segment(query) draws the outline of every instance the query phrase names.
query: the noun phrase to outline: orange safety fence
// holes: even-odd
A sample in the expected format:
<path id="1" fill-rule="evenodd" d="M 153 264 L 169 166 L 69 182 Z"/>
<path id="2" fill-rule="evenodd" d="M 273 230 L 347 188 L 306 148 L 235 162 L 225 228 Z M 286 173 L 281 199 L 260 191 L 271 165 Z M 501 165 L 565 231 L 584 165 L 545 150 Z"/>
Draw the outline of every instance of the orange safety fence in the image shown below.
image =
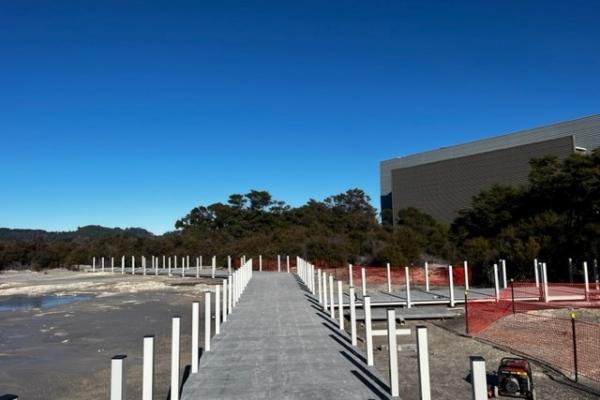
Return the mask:
<path id="1" fill-rule="evenodd" d="M 596 298 L 600 293 L 594 285 L 588 285 L 587 290 L 585 284 L 552 284 L 535 286 L 535 283 L 515 283 L 500 292 L 498 302 L 495 295 L 486 298 L 468 299 L 465 305 L 467 332 L 472 335 L 543 362 L 573 378 L 584 377 L 600 383 L 600 309 L 600 301 Z M 575 313 L 575 320 L 569 317 L 571 310 Z M 576 316 L 581 315 L 585 321 Z"/>
<path id="2" fill-rule="evenodd" d="M 365 268 L 365 276 L 368 284 L 387 284 L 387 270 L 386 266 L 366 266 L 356 265 L 352 267 L 353 281 L 356 286 L 361 280 L 361 268 Z M 435 267 L 431 266 L 428 268 L 429 282 L 430 286 L 449 286 L 449 267 Z M 333 275 L 335 279 L 349 282 L 349 270 L 348 266 L 337 266 L 317 261 L 315 265 L 323 271 Z M 409 277 L 411 285 L 425 285 L 425 268 L 421 266 L 409 266 Z M 390 277 L 392 284 L 405 284 L 405 266 L 390 266 Z M 465 280 L 465 274 L 463 266 L 457 266 L 452 268 L 453 284 L 456 286 L 464 286 Z M 471 270 L 468 275 L 471 276 Z"/>

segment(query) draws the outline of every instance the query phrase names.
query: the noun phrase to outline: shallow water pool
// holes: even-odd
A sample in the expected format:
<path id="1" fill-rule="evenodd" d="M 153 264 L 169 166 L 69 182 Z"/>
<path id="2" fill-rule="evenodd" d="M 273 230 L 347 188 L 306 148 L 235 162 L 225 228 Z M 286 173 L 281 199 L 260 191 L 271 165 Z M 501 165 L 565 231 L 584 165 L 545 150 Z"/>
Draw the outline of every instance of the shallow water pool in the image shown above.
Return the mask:
<path id="1" fill-rule="evenodd" d="M 12 296 L 5 298 L 0 298 L 0 312 L 24 310 L 37 308 L 41 309 L 45 309 L 58 306 L 82 301 L 86 301 L 92 298 L 91 296 L 72 295 L 66 296 L 46 295 L 48 296 Z"/>

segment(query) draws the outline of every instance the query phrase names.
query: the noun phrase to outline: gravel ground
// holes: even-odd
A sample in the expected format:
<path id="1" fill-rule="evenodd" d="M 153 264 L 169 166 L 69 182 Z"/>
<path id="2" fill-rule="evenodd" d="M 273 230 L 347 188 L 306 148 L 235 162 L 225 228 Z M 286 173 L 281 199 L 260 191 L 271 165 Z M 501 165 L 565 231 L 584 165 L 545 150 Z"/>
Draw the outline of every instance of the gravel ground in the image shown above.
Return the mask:
<path id="1" fill-rule="evenodd" d="M 399 354 L 400 396 L 404 399 L 418 399 L 418 385 L 416 343 L 414 327 L 421 324 L 428 328 L 432 399 L 470 399 L 470 384 L 468 379 L 470 370 L 469 356 L 476 355 L 484 357 L 489 375 L 496 369 L 502 357 L 516 357 L 514 355 L 473 339 L 454 332 L 464 332 L 464 319 L 459 319 L 433 322 L 410 321 L 404 326 L 413 328 L 413 334 L 409 336 L 398 336 Z M 583 390 L 558 381 L 557 373 L 533 362 L 532 367 L 538 400 L 555 399 L 576 400 L 599 399 L 600 397 L 585 389 Z M 374 337 L 375 367 L 388 379 L 389 375 L 386 337 Z M 374 324 L 374 329 L 386 329 L 386 323 L 382 322 Z M 365 351 L 364 342 L 359 341 L 359 346 Z M 364 335 L 362 325 L 359 329 L 359 336 Z"/>

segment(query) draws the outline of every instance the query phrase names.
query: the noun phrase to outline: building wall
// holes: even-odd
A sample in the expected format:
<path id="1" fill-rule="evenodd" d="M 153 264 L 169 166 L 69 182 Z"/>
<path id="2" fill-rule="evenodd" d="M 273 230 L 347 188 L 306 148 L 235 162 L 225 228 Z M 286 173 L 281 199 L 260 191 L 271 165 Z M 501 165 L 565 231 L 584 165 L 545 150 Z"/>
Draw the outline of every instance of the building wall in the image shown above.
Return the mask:
<path id="1" fill-rule="evenodd" d="M 471 197 L 482 189 L 494 183 L 514 184 L 525 183 L 528 167 L 523 167 L 523 158 L 512 160 L 511 150 L 526 146 L 533 146 L 520 150 L 515 150 L 515 158 L 524 151 L 530 158 L 544 155 L 544 151 L 549 151 L 543 143 L 565 140 L 571 141 L 571 152 L 574 146 L 581 147 L 591 150 L 600 147 L 600 114 L 521 131 L 449 147 L 382 161 L 380 165 L 381 211 L 384 219 L 392 215 L 392 211 L 407 205 L 414 206 L 441 218 L 446 221 L 452 218 L 458 208 L 468 206 Z M 494 161 L 494 156 L 508 164 L 499 169 L 486 163 Z M 475 174 L 462 183 L 460 173 L 456 171 Z M 416 178 L 422 173 L 427 177 L 422 181 Z M 430 197 L 426 200 L 418 197 L 426 194 Z M 548 148 L 556 151 L 555 143 Z M 455 192 L 452 187 L 462 188 Z M 528 148 L 535 153 L 526 153 Z M 510 167 L 510 163 L 521 167 Z M 470 171 L 473 167 L 480 171 Z M 469 197 L 469 201 L 465 202 L 465 197 Z M 467 166 L 461 167 L 465 162 Z M 437 177 L 428 176 L 433 174 Z M 560 154 L 564 155 L 561 149 Z"/>
<path id="2" fill-rule="evenodd" d="M 472 198 L 482 190 L 497 184 L 526 184 L 530 169 L 529 162 L 531 158 L 549 155 L 564 157 L 573 152 L 573 137 L 569 136 L 556 139 L 461 157 L 398 169 L 392 171 L 392 198 L 394 217 L 401 208 L 415 207 L 443 222 L 451 222 L 456 216 L 458 210 L 470 206 Z"/>

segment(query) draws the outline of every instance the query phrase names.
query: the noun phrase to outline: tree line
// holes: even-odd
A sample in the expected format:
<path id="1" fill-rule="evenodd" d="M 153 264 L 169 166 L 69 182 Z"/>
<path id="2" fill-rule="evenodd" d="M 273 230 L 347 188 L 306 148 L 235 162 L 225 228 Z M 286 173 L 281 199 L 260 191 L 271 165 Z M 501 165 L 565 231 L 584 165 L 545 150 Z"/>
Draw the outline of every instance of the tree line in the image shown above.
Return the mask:
<path id="1" fill-rule="evenodd" d="M 534 257 L 548 262 L 551 280 L 567 280 L 567 258 L 575 263 L 600 257 L 600 149 L 588 155 L 574 154 L 566 158 L 544 157 L 531 160 L 531 170 L 528 184 L 523 186 L 494 186 L 475 196 L 470 207 L 460 211 L 451 225 L 444 224 L 414 208 L 399 210 L 392 225 L 380 224 L 376 210 L 363 190 L 356 188 L 319 200 L 311 199 L 299 207 L 292 207 L 280 200 L 273 199 L 267 191 L 254 190 L 230 195 L 227 201 L 197 207 L 175 222 L 175 231 L 157 236 L 139 228 L 121 230 L 94 226 L 81 228 L 73 232 L 52 233 L 37 231 L 0 229 L 0 269 L 31 267 L 38 269 L 88 264 L 93 256 L 119 257 L 124 254 L 155 255 L 169 254 L 216 255 L 223 261 L 226 255 L 258 255 L 275 258 L 277 254 L 301 255 L 312 260 L 320 260 L 341 265 L 345 263 L 383 265 L 388 262 L 397 265 L 421 264 L 425 261 L 456 264 L 467 258 L 479 279 L 485 279 L 487 267 L 500 258 L 507 259 L 513 275 L 517 278 L 530 277 Z"/>

